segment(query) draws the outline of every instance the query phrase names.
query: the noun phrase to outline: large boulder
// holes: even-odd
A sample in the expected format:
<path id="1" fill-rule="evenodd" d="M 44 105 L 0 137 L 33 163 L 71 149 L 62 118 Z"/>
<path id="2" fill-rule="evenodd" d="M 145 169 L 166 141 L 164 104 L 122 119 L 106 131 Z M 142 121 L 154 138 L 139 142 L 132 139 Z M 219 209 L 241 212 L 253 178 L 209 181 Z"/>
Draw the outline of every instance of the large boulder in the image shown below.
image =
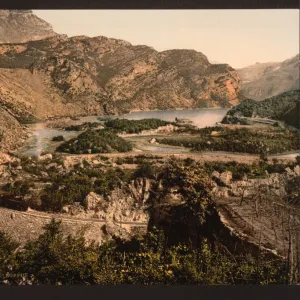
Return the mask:
<path id="1" fill-rule="evenodd" d="M 100 195 L 93 192 L 90 192 L 86 197 L 84 201 L 84 206 L 86 210 L 96 210 L 100 208 L 101 207 L 105 206 L 106 202 L 103 196 Z"/>
<path id="2" fill-rule="evenodd" d="M 52 154 L 44 154 L 46 155 L 42 155 L 38 157 L 38 160 L 41 161 L 45 161 L 52 160 L 53 157 Z"/>

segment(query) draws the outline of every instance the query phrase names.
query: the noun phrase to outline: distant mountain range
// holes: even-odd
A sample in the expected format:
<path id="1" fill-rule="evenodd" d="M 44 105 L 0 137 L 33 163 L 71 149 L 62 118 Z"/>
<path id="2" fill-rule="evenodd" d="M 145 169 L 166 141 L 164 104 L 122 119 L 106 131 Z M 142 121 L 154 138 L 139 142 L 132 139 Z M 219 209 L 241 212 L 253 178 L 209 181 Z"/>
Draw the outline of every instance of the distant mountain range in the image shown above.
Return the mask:
<path id="1" fill-rule="evenodd" d="M 300 65 L 299 54 L 295 56 L 282 62 L 257 63 L 254 65 L 239 69 L 237 71 L 240 77 L 243 95 L 249 98 L 256 100 L 261 100 L 277 95 L 286 91 L 300 89 L 299 72 Z"/>

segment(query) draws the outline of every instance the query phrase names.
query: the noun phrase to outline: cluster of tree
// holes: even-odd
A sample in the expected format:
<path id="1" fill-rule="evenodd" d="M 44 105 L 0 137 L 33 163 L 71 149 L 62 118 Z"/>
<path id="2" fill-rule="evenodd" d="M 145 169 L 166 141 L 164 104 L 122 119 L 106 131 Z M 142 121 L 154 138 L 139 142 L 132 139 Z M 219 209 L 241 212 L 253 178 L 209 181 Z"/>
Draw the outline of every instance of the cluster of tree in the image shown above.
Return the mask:
<path id="1" fill-rule="evenodd" d="M 7 184 L 3 186 L 3 190 L 9 192 L 11 195 L 16 196 L 22 196 L 26 195 L 29 191 L 33 184 L 34 183 L 24 180 L 17 180 L 19 181 L 12 182 Z"/>
<path id="2" fill-rule="evenodd" d="M 59 142 L 64 141 L 64 137 L 61 135 L 57 136 L 54 136 L 52 139 L 52 141 Z"/>
<path id="3" fill-rule="evenodd" d="M 177 146 L 183 146 L 188 148 L 192 148 L 193 151 L 218 151 L 239 152 L 255 154 L 273 154 L 300 149 L 300 140 L 299 135 L 297 132 L 281 129 L 275 129 L 270 132 L 266 131 L 262 131 L 258 132 L 244 128 L 234 129 L 235 130 L 223 129 L 220 136 L 211 136 L 212 129 L 207 128 L 205 129 L 198 130 L 199 136 L 196 138 L 178 138 L 174 139 L 170 138 L 157 139 L 159 143 Z"/>
<path id="4" fill-rule="evenodd" d="M 285 283 L 287 275 L 285 266 L 280 260 L 268 257 L 262 254 L 258 257 L 247 253 L 230 253 L 223 245 L 216 243 L 211 244 L 203 238 L 200 246 L 196 248 L 189 244 L 181 243 L 169 246 L 162 231 L 155 229 L 149 232 L 143 237 L 137 237 L 127 242 L 116 240 L 99 245 L 92 243 L 87 246 L 83 236 L 63 236 L 60 223 L 53 220 L 45 226 L 43 233 L 35 240 L 29 241 L 22 249 L 6 235 L 0 232 L 0 281 L 12 284 L 55 284 L 59 285 L 74 284 L 137 284 L 149 285 L 158 284 L 264 284 Z"/>
<path id="5" fill-rule="evenodd" d="M 67 131 L 84 131 L 88 129 L 91 129 L 96 128 L 102 125 L 101 123 L 97 122 L 85 122 L 85 123 L 77 125 L 73 125 L 63 128 Z"/>
<path id="6" fill-rule="evenodd" d="M 137 134 L 143 131 L 144 130 L 156 129 L 161 126 L 164 126 L 170 124 L 175 124 L 170 122 L 165 121 L 158 119 L 152 118 L 150 119 L 135 120 L 121 119 L 113 119 L 105 121 L 105 126 L 112 129 L 116 132 L 123 132 L 131 134 L 135 133 Z"/>
<path id="7" fill-rule="evenodd" d="M 88 130 L 82 133 L 76 137 L 58 146 L 57 151 L 70 153 L 77 154 L 102 153 L 123 152 L 127 152 L 132 150 L 132 145 L 128 142 L 111 131 L 109 130 L 92 130 L 88 129 Z"/>
<path id="8" fill-rule="evenodd" d="M 110 168 L 106 170 L 92 169 L 85 165 L 83 168 L 76 167 L 74 171 L 64 175 L 55 175 L 49 178 L 51 184 L 44 188 L 41 198 L 41 210 L 50 211 L 61 211 L 63 206 L 78 202 L 82 205 L 87 195 L 93 191 L 104 196 L 106 196 L 115 188 L 124 182 L 128 182 L 128 177 L 125 172 L 118 168 Z"/>
<path id="9" fill-rule="evenodd" d="M 280 163 L 277 159 L 273 159 L 273 163 L 269 163 L 266 161 L 261 159 L 259 162 L 255 162 L 251 165 L 240 163 L 234 161 L 228 162 L 205 162 L 204 165 L 208 173 L 212 173 L 214 171 L 221 173 L 227 171 L 231 171 L 233 180 L 242 180 L 245 174 L 249 178 L 265 177 L 267 174 L 277 173 L 281 174 L 285 172 L 287 167 L 293 169 L 297 164 L 300 165 L 297 161 L 285 163 Z"/>
<path id="10" fill-rule="evenodd" d="M 281 120 L 293 126 L 299 127 L 299 102 L 300 90 L 296 90 L 294 91 L 289 91 L 273 97 L 266 99 L 262 101 L 255 101 L 251 99 L 247 99 L 240 104 L 231 109 L 224 118 L 223 123 L 232 123 L 236 122 L 236 119 L 240 117 L 267 117 L 272 119 Z"/>

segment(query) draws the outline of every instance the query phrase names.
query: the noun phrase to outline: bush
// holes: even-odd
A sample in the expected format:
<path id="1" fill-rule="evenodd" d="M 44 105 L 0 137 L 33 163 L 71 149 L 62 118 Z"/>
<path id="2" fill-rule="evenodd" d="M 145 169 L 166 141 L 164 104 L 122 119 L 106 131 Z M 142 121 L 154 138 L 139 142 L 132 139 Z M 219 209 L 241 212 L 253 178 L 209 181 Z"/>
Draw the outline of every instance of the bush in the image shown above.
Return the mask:
<path id="1" fill-rule="evenodd" d="M 169 122 L 158 119 L 151 118 L 151 119 L 134 120 L 120 119 L 114 119 L 105 121 L 105 126 L 112 129 L 116 132 L 123 132 L 131 134 L 136 133 L 136 134 L 140 133 L 144 130 L 156 129 L 161 126 L 164 126 L 170 124 L 175 124 L 170 122 Z"/>
<path id="2" fill-rule="evenodd" d="M 57 151 L 70 153 L 77 154 L 102 153 L 123 152 L 127 152 L 132 150 L 132 145 L 114 133 L 109 130 L 90 130 L 90 129 L 82 133 L 76 138 L 74 138 L 64 143 L 57 148 Z"/>
<path id="3" fill-rule="evenodd" d="M 64 137 L 61 135 L 57 136 L 56 136 L 52 138 L 52 142 L 53 141 L 57 142 L 64 141 Z"/>

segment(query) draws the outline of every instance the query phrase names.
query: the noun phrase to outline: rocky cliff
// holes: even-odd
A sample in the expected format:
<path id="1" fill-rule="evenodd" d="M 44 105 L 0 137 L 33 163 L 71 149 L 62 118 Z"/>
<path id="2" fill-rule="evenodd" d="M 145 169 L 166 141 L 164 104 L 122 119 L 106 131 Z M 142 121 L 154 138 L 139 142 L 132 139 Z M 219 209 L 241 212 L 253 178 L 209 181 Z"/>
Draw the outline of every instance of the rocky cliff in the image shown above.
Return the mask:
<path id="1" fill-rule="evenodd" d="M 286 91 L 295 90 L 300 88 L 299 73 L 300 62 L 299 59 L 299 54 L 295 56 L 282 62 L 257 63 L 253 65 L 237 70 L 241 80 L 242 90 L 245 96 L 255 100 L 261 100 L 277 95 Z"/>
<path id="2" fill-rule="evenodd" d="M 0 43 L 21 43 L 30 41 L 44 39 L 44 38 L 56 35 L 56 34 L 53 30 L 51 25 L 43 20 L 34 15 L 31 10 L 0 10 Z"/>

